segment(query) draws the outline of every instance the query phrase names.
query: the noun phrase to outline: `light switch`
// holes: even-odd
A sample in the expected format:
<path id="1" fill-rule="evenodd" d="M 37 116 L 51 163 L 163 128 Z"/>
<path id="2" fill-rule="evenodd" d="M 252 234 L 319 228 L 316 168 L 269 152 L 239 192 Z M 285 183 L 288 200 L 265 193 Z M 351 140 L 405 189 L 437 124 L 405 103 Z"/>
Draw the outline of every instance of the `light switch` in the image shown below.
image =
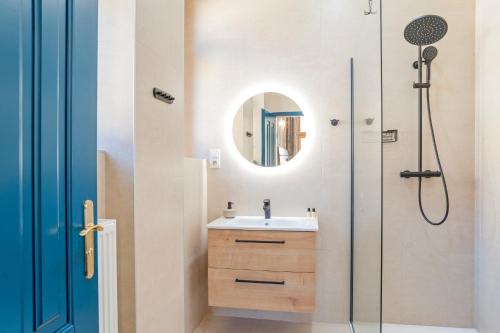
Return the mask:
<path id="1" fill-rule="evenodd" d="M 221 150 L 219 149 L 210 149 L 209 154 L 209 168 L 214 169 L 220 169 L 221 167 Z"/>

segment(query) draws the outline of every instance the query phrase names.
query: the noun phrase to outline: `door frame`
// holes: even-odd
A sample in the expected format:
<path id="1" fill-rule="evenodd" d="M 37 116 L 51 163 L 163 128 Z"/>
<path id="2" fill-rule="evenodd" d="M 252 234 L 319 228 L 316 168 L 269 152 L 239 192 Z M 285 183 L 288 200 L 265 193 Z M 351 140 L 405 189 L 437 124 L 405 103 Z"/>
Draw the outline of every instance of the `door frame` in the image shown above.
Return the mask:
<path id="1" fill-rule="evenodd" d="M 304 113 L 301 111 L 293 111 L 271 112 L 264 108 L 261 108 L 261 161 L 262 165 L 267 167 L 274 166 L 276 157 L 271 155 L 271 147 L 275 147 L 276 143 L 276 127 L 273 127 L 273 132 L 267 131 L 267 122 L 268 118 L 273 119 L 277 117 L 303 117 Z M 273 151 L 274 155 L 278 155 L 278 151 Z"/>

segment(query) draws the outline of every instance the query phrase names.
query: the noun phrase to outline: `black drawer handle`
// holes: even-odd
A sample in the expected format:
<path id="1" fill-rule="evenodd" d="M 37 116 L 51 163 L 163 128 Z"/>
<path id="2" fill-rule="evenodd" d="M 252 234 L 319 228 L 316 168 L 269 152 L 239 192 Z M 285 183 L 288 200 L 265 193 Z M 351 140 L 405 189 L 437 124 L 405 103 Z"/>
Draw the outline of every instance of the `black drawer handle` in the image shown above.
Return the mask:
<path id="1" fill-rule="evenodd" d="M 287 241 L 281 240 L 277 241 L 269 240 L 244 240 L 236 239 L 235 242 L 238 243 L 251 243 L 268 244 L 285 244 L 286 242 Z"/>
<path id="2" fill-rule="evenodd" d="M 240 279 L 236 278 L 235 281 L 237 283 L 242 283 L 259 284 L 263 284 L 280 285 L 285 285 L 285 281 L 268 281 L 252 280 L 248 280 Z"/>

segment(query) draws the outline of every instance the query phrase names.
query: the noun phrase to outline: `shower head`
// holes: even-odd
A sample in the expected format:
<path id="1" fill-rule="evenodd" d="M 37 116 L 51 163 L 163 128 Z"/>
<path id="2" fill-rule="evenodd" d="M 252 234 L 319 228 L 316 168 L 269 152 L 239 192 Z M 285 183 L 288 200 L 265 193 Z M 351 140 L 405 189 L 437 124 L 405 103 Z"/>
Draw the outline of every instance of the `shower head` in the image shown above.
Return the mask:
<path id="1" fill-rule="evenodd" d="M 404 36 L 406 40 L 410 43 L 414 45 L 421 46 L 429 45 L 435 43 L 441 39 L 445 36 L 448 30 L 448 25 L 446 21 L 442 17 L 435 15 L 427 15 L 418 18 L 409 23 L 406 27 L 404 31 Z"/>
<path id="2" fill-rule="evenodd" d="M 427 67 L 427 82 L 430 83 L 431 79 L 431 65 L 432 61 L 436 58 L 438 54 L 438 49 L 433 46 L 429 46 L 424 49 L 422 53 L 422 57 L 425 61 L 425 63 Z"/>
<path id="3" fill-rule="evenodd" d="M 422 55 L 425 60 L 426 63 L 429 64 L 436 58 L 438 54 L 438 50 L 436 47 L 432 46 L 427 46 L 423 51 Z"/>

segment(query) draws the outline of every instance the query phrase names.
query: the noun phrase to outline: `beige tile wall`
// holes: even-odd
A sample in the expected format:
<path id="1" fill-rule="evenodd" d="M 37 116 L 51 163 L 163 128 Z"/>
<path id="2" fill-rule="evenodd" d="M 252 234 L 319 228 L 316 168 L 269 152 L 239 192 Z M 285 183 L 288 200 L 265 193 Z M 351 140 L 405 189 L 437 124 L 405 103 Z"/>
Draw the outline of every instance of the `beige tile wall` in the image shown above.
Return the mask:
<path id="1" fill-rule="evenodd" d="M 207 272 L 208 268 L 207 255 L 207 167 L 206 160 L 195 159 L 191 158 L 184 158 L 184 254 L 185 276 L 185 289 L 184 293 L 185 303 L 185 324 L 186 332 L 190 333 L 194 331 L 208 311 L 208 280 Z"/>
<path id="2" fill-rule="evenodd" d="M 175 332 L 184 333 L 184 298 L 183 225 L 184 152 L 183 148 L 184 55 L 184 1 L 136 0 L 136 51 L 135 71 L 136 75 L 134 129 L 134 214 L 136 302 L 136 331 L 142 333 Z M 152 98 L 153 87 L 160 87 L 176 97 L 175 104 L 169 105 Z"/>
<path id="3" fill-rule="evenodd" d="M 220 310 L 216 312 L 232 315 L 301 321 L 347 322 L 349 314 L 349 252 L 350 222 L 349 218 L 350 160 L 350 142 L 349 57 L 354 56 L 359 62 L 358 72 L 362 89 L 366 97 L 360 107 L 367 116 L 380 114 L 378 58 L 378 16 L 363 16 L 367 3 L 363 1 L 339 1 L 323 0 L 311 2 L 300 0 L 191 0 L 187 2 L 186 23 L 186 61 L 187 129 L 191 143 L 185 149 L 195 157 L 206 158 L 210 148 L 220 148 L 222 152 L 222 169 L 208 171 L 208 218 L 213 219 L 221 215 L 226 201 L 234 201 L 239 215 L 262 215 L 262 199 L 271 198 L 274 216 L 305 216 L 306 207 L 314 207 L 319 211 L 320 225 L 318 252 L 317 309 L 313 316 L 245 311 Z M 249 89 L 260 90 L 257 86 L 295 92 L 288 96 L 307 105 L 315 125 L 316 138 L 310 153 L 304 161 L 287 172 L 266 174 L 251 171 L 230 154 L 225 123 L 230 114 L 241 105 L 234 105 L 238 96 Z M 332 127 L 329 121 L 333 117 L 341 120 L 341 126 Z"/>
<path id="4" fill-rule="evenodd" d="M 499 150 L 500 144 L 500 136 L 498 128 L 500 121 L 500 98 L 498 93 L 500 85 L 500 68 L 497 63 L 500 58 L 500 23 L 498 14 L 500 10 L 500 2 L 493 0 L 477 0 L 477 59 L 476 63 L 477 105 L 477 190 L 476 205 L 478 213 L 477 246 L 476 318 L 476 325 L 480 333 L 493 333 L 500 332 L 500 322 L 498 318 L 498 310 L 500 306 L 500 156 Z"/>
<path id="5" fill-rule="evenodd" d="M 389 0 L 384 2 L 383 38 L 384 64 L 384 129 L 399 129 L 399 142 L 384 145 L 384 321 L 398 323 L 469 327 L 473 326 L 474 248 L 474 129 L 474 48 L 475 0 Z M 450 191 L 451 209 L 448 221 L 443 226 L 435 227 L 425 224 L 418 209 L 416 180 L 404 180 L 399 177 L 399 172 L 407 169 L 415 169 L 417 165 L 417 106 L 416 91 L 411 87 L 417 73 L 411 66 L 417 55 L 416 47 L 410 45 L 402 38 L 405 25 L 413 19 L 424 14 L 435 14 L 443 16 L 449 22 L 449 31 L 445 38 L 437 44 L 440 53 L 433 63 L 432 107 L 437 139 Z M 444 212 L 442 187 L 439 179 L 424 180 L 424 205 L 434 219 L 441 217 Z M 424 169 L 437 170 L 425 115 Z"/>
<path id="6" fill-rule="evenodd" d="M 134 239 L 133 235 L 134 221 L 134 180 L 133 176 L 134 168 L 134 141 L 133 137 L 134 117 L 134 93 L 135 15 L 135 0 L 104 0 L 99 2 L 98 97 L 98 148 L 106 152 L 105 202 L 106 210 L 104 217 L 117 220 L 118 278 L 118 306 L 119 330 L 123 333 L 135 333 L 134 268 Z"/>

